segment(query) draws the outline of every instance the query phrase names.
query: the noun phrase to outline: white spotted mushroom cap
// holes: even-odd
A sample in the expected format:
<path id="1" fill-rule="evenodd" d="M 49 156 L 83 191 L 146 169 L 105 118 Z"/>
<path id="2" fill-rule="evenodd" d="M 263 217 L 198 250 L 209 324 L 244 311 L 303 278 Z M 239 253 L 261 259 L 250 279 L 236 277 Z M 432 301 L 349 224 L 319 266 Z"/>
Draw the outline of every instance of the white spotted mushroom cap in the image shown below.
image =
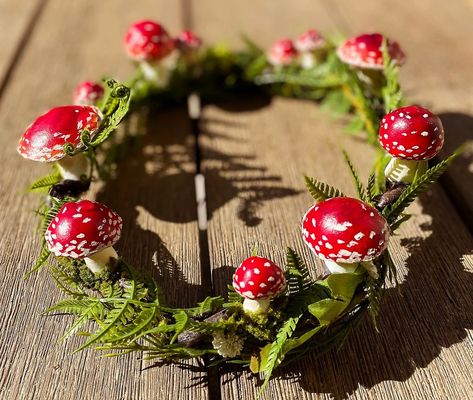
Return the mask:
<path id="1" fill-rule="evenodd" d="M 241 265 L 237 268 L 233 277 L 233 286 L 236 292 L 246 299 L 261 299 L 274 298 L 284 290 L 286 286 L 286 282 L 284 274 L 280 267 L 279 267 L 271 261 L 265 258 L 257 256 L 253 256 L 243 261 Z"/>
<path id="2" fill-rule="evenodd" d="M 346 197 L 336 197 L 321 202 L 309 209 L 303 218 L 302 225 L 302 235 L 306 243 L 321 260 L 329 260 L 339 263 L 355 263 L 373 260 L 381 254 L 387 246 L 389 237 L 389 226 L 385 218 L 373 207 L 357 199 Z"/>
<path id="3" fill-rule="evenodd" d="M 315 29 L 309 29 L 298 38 L 294 43 L 297 50 L 301 52 L 307 52 L 314 51 L 323 47 L 326 45 L 326 41 L 320 33 L 320 32 Z"/>
<path id="4" fill-rule="evenodd" d="M 384 69 L 384 60 L 382 48 L 383 39 L 383 35 L 379 33 L 373 33 L 371 34 L 364 34 L 348 39 L 337 48 L 337 56 L 345 63 L 359 68 L 374 69 Z M 388 52 L 392 60 L 399 65 L 402 65 L 405 59 L 405 55 L 397 42 L 388 39 L 387 42 Z"/>
<path id="5" fill-rule="evenodd" d="M 400 159 L 420 161 L 430 159 L 439 153 L 444 143 L 444 130 L 439 117 L 427 109 L 416 105 L 411 105 L 394 110 L 382 118 L 380 125 L 379 134 L 378 138 L 380 143 L 387 152 L 394 157 Z"/>
<path id="6" fill-rule="evenodd" d="M 51 222 L 46 231 L 45 237 L 49 250 L 57 256 L 60 256 L 77 259 L 81 259 L 108 247 L 112 246 L 120 239 L 122 228 L 122 220 L 120 216 L 104 205 L 100 203 L 88 200 L 79 200 L 81 201 L 65 203 Z"/>
<path id="7" fill-rule="evenodd" d="M 63 158 L 67 155 L 64 151 L 64 145 L 69 142 L 76 150 L 82 148 L 81 135 L 82 131 L 87 129 L 92 139 L 99 128 L 102 117 L 100 110 L 96 106 L 80 105 L 67 105 L 53 108 L 39 117 L 26 129 L 21 138 L 17 149 L 20 155 L 30 160 L 44 162 L 52 162 L 57 161 Z"/>
<path id="8" fill-rule="evenodd" d="M 141 20 L 131 25 L 125 35 L 124 40 L 124 45 L 129 56 L 133 59 L 139 61 L 145 60 L 150 61 L 157 61 L 165 57 L 173 51 L 175 43 L 163 26 L 156 22 L 151 20 Z"/>

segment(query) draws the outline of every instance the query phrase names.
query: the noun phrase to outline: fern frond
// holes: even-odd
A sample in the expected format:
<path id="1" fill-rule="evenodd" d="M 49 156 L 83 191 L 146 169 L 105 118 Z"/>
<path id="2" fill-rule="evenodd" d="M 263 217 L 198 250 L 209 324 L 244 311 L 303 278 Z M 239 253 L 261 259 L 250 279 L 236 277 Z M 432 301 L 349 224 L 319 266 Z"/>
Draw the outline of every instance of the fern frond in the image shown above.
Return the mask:
<path id="1" fill-rule="evenodd" d="M 285 354 L 284 351 L 284 345 L 288 339 L 292 337 L 293 334 L 302 315 L 301 313 L 300 315 L 292 317 L 286 320 L 281 327 L 278 332 L 275 340 L 271 345 L 267 362 L 263 371 L 265 378 L 258 395 L 259 396 L 261 395 L 268 383 L 274 370 L 284 359 Z"/>
<path id="2" fill-rule="evenodd" d="M 183 311 L 181 311 L 175 314 L 174 313 L 175 325 L 175 332 L 173 338 L 172 338 L 170 343 L 173 344 L 178 337 L 186 328 L 188 324 L 189 320 L 188 314 Z"/>
<path id="3" fill-rule="evenodd" d="M 50 266 L 49 271 L 58 288 L 66 294 L 73 297 L 81 297 L 85 295 L 84 291 L 82 289 L 79 285 L 76 279 L 75 279 L 65 272 L 63 269 Z"/>
<path id="4" fill-rule="evenodd" d="M 399 68 L 397 64 L 390 56 L 386 38 L 383 38 L 382 48 L 384 63 L 384 74 L 386 82 L 385 85 L 381 90 L 382 94 L 385 111 L 386 114 L 395 109 L 400 107 L 403 99 L 403 94 L 399 82 Z"/>
<path id="5" fill-rule="evenodd" d="M 295 295 L 309 288 L 313 284 L 313 280 L 311 279 L 309 271 L 305 265 L 300 257 L 292 248 L 288 247 L 286 254 L 286 272 L 289 295 Z"/>
<path id="6" fill-rule="evenodd" d="M 376 185 L 376 177 L 374 173 L 373 173 L 369 176 L 368 180 L 367 189 L 366 188 L 367 199 L 369 203 L 373 203 L 373 200 L 378 193 Z"/>
<path id="7" fill-rule="evenodd" d="M 394 223 L 404 211 L 417 197 L 428 189 L 430 185 L 434 183 L 447 169 L 449 165 L 455 158 L 459 156 L 460 152 L 454 152 L 453 154 L 433 167 L 428 169 L 424 174 L 416 178 L 414 182 L 406 188 L 396 202 L 390 206 L 386 207 L 383 214 L 390 224 Z"/>
<path id="8" fill-rule="evenodd" d="M 60 173 L 58 172 L 60 171 L 55 170 L 54 172 L 46 176 L 44 176 L 40 178 L 31 184 L 29 188 L 30 191 L 47 190 L 52 186 L 60 182 L 62 178 Z"/>
<path id="9" fill-rule="evenodd" d="M 307 176 L 304 176 L 306 186 L 309 192 L 313 198 L 316 202 L 320 202 L 330 198 L 339 197 L 344 197 L 344 194 L 339 190 L 325 183 L 318 181 L 314 178 L 311 178 Z"/>
<path id="10" fill-rule="evenodd" d="M 32 268 L 26 273 L 24 274 L 23 279 L 27 279 L 34 273 L 40 269 L 45 265 L 51 254 L 45 241 L 43 239 L 43 241 L 40 253 Z"/>
<path id="11" fill-rule="evenodd" d="M 363 201 L 366 201 L 366 193 L 365 189 L 358 176 L 358 174 L 346 151 L 343 151 L 343 155 L 352 175 L 359 198 Z"/>

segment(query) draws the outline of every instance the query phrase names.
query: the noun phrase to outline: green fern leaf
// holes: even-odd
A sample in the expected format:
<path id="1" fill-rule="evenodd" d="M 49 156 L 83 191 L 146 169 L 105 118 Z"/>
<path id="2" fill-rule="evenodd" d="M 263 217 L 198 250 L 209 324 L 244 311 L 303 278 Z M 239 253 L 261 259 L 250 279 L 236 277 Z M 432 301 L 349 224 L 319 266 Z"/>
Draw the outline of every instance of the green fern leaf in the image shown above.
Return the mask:
<path id="1" fill-rule="evenodd" d="M 52 186 L 60 182 L 62 178 L 60 173 L 57 171 L 55 171 L 51 174 L 43 177 L 37 180 L 30 185 L 29 190 L 32 191 L 43 190 L 47 190 Z"/>
<path id="2" fill-rule="evenodd" d="M 81 297 L 85 295 L 84 291 L 81 288 L 76 280 L 68 274 L 63 269 L 50 266 L 50 273 L 58 288 L 66 294 L 73 297 Z"/>
<path id="3" fill-rule="evenodd" d="M 306 186 L 309 192 L 313 198 L 316 202 L 320 202 L 330 198 L 339 197 L 344 197 L 344 194 L 339 190 L 325 183 L 318 181 L 314 178 L 311 178 L 307 176 L 304 176 Z"/>
<path id="4" fill-rule="evenodd" d="M 34 273 L 43 267 L 46 263 L 51 253 L 49 250 L 45 241 L 43 241 L 43 242 L 40 253 L 35 263 L 31 269 L 25 274 L 24 273 L 23 279 L 27 279 Z"/>
<path id="5" fill-rule="evenodd" d="M 157 307 L 151 307 L 147 308 L 143 308 L 133 319 L 131 319 L 127 324 L 117 327 L 115 332 L 107 336 L 107 343 L 121 342 L 133 338 L 144 331 L 148 326 L 154 319 L 156 315 L 157 311 Z"/>
<path id="6" fill-rule="evenodd" d="M 311 279 L 309 271 L 305 265 L 300 257 L 292 248 L 288 247 L 286 254 L 286 273 L 289 295 L 295 295 L 309 288 L 313 284 L 313 280 Z"/>
<path id="7" fill-rule="evenodd" d="M 449 165 L 461 152 L 456 152 L 433 167 L 428 169 L 424 174 L 416 178 L 416 179 L 412 184 L 407 187 L 395 203 L 384 209 L 383 214 L 387 219 L 390 224 L 394 223 L 403 212 L 417 197 L 428 189 L 430 185 L 434 183 L 447 169 Z"/>
<path id="8" fill-rule="evenodd" d="M 373 173 L 369 176 L 368 180 L 367 189 L 366 188 L 367 199 L 369 203 L 373 203 L 373 200 L 378 193 L 376 183 L 376 177 L 374 173 Z"/>
<path id="9" fill-rule="evenodd" d="M 170 342 L 172 344 L 177 340 L 178 336 L 185 330 L 188 324 L 189 320 L 188 314 L 183 311 L 181 311 L 173 315 L 176 322 L 175 327 L 175 333 L 173 337 Z"/>
<path id="10" fill-rule="evenodd" d="M 353 177 L 355 184 L 356 189 L 359 197 L 362 201 L 366 201 L 366 193 L 364 187 L 359 178 L 357 172 L 348 155 L 346 151 L 343 151 L 344 157 L 347 164 Z"/>

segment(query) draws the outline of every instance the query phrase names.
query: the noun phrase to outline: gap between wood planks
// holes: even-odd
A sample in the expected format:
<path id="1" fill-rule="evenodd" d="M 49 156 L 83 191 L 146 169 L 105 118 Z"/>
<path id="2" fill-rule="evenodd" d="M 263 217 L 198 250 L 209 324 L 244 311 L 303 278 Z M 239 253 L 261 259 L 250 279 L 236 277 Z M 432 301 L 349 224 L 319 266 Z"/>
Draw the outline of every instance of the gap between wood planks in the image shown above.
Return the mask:
<path id="1" fill-rule="evenodd" d="M 21 36 L 15 51 L 12 56 L 11 60 L 8 64 L 3 77 L 0 77 L 0 99 L 1 99 L 11 79 L 10 79 L 15 68 L 15 67 L 19 62 L 34 32 L 35 28 L 38 24 L 38 21 L 45 7 L 47 0 L 37 0 L 37 4 L 27 22 L 26 27 L 24 31 Z"/>

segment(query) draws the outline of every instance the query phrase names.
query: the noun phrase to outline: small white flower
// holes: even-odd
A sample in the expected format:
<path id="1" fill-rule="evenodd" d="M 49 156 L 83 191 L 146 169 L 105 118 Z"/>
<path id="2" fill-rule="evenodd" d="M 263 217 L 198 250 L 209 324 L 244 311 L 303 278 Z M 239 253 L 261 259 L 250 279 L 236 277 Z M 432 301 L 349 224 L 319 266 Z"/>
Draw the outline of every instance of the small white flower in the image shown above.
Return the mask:
<path id="1" fill-rule="evenodd" d="M 213 339 L 212 344 L 214 348 L 222 357 L 231 358 L 238 356 L 241 352 L 243 348 L 244 340 L 234 334 L 228 335 L 221 331 L 216 331 L 218 332 L 213 333 Z"/>

